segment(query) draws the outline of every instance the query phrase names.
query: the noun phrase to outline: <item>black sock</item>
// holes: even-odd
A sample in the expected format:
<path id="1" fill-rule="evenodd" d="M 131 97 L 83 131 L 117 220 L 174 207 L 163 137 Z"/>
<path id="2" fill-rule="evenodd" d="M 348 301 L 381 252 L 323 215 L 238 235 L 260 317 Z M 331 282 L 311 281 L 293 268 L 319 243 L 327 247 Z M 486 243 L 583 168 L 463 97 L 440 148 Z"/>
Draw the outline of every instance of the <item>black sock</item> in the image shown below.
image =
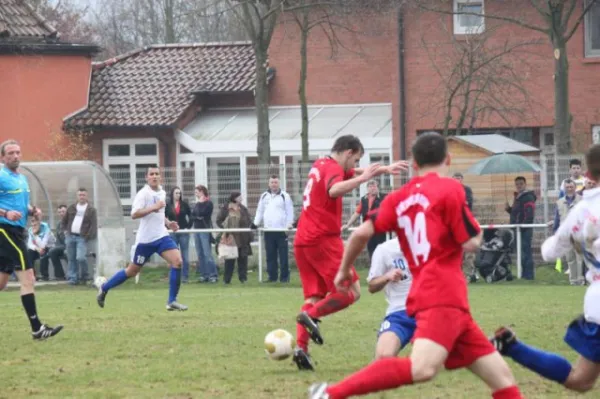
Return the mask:
<path id="1" fill-rule="evenodd" d="M 42 325 L 37 315 L 35 297 L 33 293 L 28 294 L 21 296 L 23 306 L 30 322 L 33 333 L 39 331 Z"/>

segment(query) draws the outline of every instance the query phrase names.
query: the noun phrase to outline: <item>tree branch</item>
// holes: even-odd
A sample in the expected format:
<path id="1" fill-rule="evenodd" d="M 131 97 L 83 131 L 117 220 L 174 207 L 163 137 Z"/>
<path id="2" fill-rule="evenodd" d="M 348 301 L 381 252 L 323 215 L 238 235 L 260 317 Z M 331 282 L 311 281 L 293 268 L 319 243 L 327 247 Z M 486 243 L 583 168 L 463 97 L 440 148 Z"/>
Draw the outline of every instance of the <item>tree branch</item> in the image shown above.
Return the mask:
<path id="1" fill-rule="evenodd" d="M 588 1 L 584 9 L 576 21 L 570 32 L 566 34 L 565 38 L 565 42 L 568 42 L 575 32 L 583 20 L 588 11 L 599 1 L 597 0 L 588 0 Z M 566 29 L 566 24 L 565 27 Z"/>

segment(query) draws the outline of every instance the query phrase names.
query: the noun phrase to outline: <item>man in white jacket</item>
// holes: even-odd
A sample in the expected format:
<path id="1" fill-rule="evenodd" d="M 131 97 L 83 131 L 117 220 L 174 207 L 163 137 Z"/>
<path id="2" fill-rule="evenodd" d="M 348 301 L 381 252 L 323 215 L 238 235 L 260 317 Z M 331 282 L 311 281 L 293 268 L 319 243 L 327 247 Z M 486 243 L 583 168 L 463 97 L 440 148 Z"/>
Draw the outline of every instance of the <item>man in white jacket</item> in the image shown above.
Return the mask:
<path id="1" fill-rule="evenodd" d="M 269 181 L 269 189 L 262 194 L 259 201 L 253 225 L 254 229 L 262 224 L 267 229 L 291 229 L 294 221 L 294 213 L 292 200 L 288 193 L 281 190 L 278 175 L 271 175 Z M 282 231 L 280 232 L 265 232 L 264 237 L 266 252 L 267 264 L 268 282 L 278 282 L 278 276 L 280 282 L 289 282 L 288 243 L 288 236 L 287 232 Z M 278 266 L 278 256 L 280 264 Z"/>

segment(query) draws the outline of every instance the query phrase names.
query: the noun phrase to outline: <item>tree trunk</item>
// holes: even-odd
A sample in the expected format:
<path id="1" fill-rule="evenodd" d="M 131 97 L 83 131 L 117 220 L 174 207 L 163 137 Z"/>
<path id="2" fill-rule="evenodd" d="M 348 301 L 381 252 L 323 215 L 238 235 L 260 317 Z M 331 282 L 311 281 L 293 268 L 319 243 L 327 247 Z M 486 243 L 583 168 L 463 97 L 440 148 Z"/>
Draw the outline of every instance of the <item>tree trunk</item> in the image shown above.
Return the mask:
<path id="1" fill-rule="evenodd" d="M 307 70 L 307 56 L 308 26 L 309 8 L 305 7 L 302 12 L 301 40 L 300 45 L 300 54 L 301 58 L 299 87 L 298 91 L 301 109 L 301 120 L 302 124 L 301 135 L 302 161 L 306 165 L 309 161 L 309 131 L 308 110 L 306 92 Z"/>
<path id="2" fill-rule="evenodd" d="M 268 97 L 267 68 L 266 51 L 257 43 L 255 46 L 256 70 L 255 99 L 255 103 L 257 118 L 257 151 L 258 161 L 260 165 L 269 165 L 271 160 L 270 149 L 270 137 L 269 120 Z"/>
<path id="3" fill-rule="evenodd" d="M 557 142 L 557 151 L 559 155 L 563 155 L 570 154 L 571 150 L 571 119 L 569 103 L 569 90 L 568 83 L 569 67 L 566 49 L 566 42 L 560 37 L 555 37 L 553 41 L 554 51 L 554 61 L 555 73 L 554 80 L 555 102 L 555 116 L 554 131 Z"/>

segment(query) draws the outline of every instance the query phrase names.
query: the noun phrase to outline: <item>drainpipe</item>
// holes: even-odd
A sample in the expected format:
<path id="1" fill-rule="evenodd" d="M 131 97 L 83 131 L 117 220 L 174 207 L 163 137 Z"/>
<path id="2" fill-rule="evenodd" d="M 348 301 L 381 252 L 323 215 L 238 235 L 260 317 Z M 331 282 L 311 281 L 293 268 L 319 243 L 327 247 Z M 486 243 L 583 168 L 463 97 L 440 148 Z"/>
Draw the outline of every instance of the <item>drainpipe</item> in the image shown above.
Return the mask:
<path id="1" fill-rule="evenodd" d="M 399 96 L 399 127 L 400 159 L 406 159 L 407 155 L 406 144 L 406 108 L 405 103 L 406 99 L 405 90 L 405 66 L 404 51 L 405 47 L 404 28 L 404 13 L 403 6 L 401 3 L 398 7 L 397 15 L 398 35 L 397 45 L 398 47 L 398 74 Z"/>

